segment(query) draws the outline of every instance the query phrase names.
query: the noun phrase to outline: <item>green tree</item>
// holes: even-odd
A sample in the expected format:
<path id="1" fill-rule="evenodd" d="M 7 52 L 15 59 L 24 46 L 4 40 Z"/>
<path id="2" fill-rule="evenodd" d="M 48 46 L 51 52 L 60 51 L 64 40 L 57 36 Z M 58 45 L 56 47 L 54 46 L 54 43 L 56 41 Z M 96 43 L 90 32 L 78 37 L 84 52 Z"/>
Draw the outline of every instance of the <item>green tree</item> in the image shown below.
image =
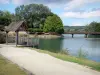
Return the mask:
<path id="1" fill-rule="evenodd" d="M 60 17 L 54 14 L 55 15 L 51 16 L 47 17 L 47 18 L 44 25 L 43 31 L 46 32 L 55 32 L 59 34 L 62 34 L 64 31 L 62 20 L 61 21 Z"/>
<path id="2" fill-rule="evenodd" d="M 52 15 L 52 13 L 50 9 L 48 7 L 41 4 L 30 4 L 28 5 L 22 5 L 18 7 L 15 9 L 16 19 L 17 21 L 21 20 L 25 20 L 28 26 L 28 28 L 41 28 L 42 27 L 43 29 L 43 26 L 40 25 L 44 25 L 45 20 L 47 17 L 48 16 Z"/>
<path id="3" fill-rule="evenodd" d="M 6 11 L 0 11 L 0 25 L 6 26 L 10 24 L 11 22 L 11 16 L 10 12 Z"/>
<path id="4" fill-rule="evenodd" d="M 3 11 L 3 16 L 8 18 L 11 19 L 11 13 L 8 11 Z"/>
<path id="5" fill-rule="evenodd" d="M 90 24 L 86 26 L 85 31 L 92 32 L 100 32 L 100 23 L 96 22 L 91 22 Z"/>
<path id="6" fill-rule="evenodd" d="M 1 11 L 0 9 L 0 30 L 4 30 L 4 27 L 9 25 L 11 23 L 12 19 L 11 16 L 12 18 L 12 14 L 10 12 L 6 11 Z"/>

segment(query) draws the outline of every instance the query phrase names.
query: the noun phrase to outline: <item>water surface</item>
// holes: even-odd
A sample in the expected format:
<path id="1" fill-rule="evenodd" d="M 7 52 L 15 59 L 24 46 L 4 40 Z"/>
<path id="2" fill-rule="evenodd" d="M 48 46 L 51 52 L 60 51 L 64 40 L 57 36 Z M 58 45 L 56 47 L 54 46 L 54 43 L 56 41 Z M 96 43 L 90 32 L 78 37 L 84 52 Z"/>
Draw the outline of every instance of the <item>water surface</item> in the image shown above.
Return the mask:
<path id="1" fill-rule="evenodd" d="M 39 48 L 44 50 L 48 50 L 54 52 L 58 52 L 63 49 L 68 49 L 70 54 L 74 56 L 77 56 L 78 52 L 80 48 L 85 51 L 88 55 L 87 58 L 94 61 L 100 62 L 100 38 L 84 38 L 84 35 L 74 35 L 74 39 L 73 37 L 72 39 L 70 34 L 65 34 L 63 38 L 51 39 L 40 39 L 39 42 Z"/>

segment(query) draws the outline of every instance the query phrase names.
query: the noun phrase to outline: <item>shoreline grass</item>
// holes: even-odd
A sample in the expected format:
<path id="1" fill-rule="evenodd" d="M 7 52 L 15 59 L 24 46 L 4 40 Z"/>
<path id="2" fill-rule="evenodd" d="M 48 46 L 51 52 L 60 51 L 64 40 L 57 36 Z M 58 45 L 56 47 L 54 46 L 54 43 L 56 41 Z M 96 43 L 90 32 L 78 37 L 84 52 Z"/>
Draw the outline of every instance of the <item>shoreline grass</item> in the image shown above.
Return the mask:
<path id="1" fill-rule="evenodd" d="M 100 63 L 98 62 L 97 62 L 83 58 L 80 58 L 73 56 L 60 53 L 54 53 L 49 51 L 43 50 L 32 48 L 30 49 L 35 50 L 38 52 L 43 53 L 44 53 L 48 54 L 59 59 L 66 61 L 77 63 L 81 65 L 87 66 L 89 68 L 100 72 Z"/>
<path id="2" fill-rule="evenodd" d="M 59 53 L 61 52 L 57 53 L 52 52 L 45 50 L 43 50 L 34 48 L 27 47 L 29 48 L 29 49 L 34 50 L 41 53 L 45 53 L 50 55 L 54 57 L 62 60 L 71 62 L 79 64 L 85 66 L 89 68 L 100 72 L 100 62 L 97 62 L 83 58 L 75 57 L 76 56 L 67 55 L 63 53 Z M 28 48 L 26 47 L 20 46 L 17 47 L 22 48 Z"/>
<path id="3" fill-rule="evenodd" d="M 27 73 L 18 66 L 15 64 L 9 61 L 2 56 L 0 54 L 0 75 L 29 75 Z"/>

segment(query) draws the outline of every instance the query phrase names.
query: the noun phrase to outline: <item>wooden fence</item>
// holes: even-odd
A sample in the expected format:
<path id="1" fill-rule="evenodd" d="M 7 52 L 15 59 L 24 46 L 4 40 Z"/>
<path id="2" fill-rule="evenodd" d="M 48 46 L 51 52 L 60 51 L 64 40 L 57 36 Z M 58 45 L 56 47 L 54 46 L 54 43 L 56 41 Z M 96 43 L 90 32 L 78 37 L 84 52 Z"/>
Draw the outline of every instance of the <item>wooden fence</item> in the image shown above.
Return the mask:
<path id="1" fill-rule="evenodd" d="M 30 38 L 24 37 L 19 37 L 18 41 L 18 45 L 27 45 L 28 42 L 28 46 L 35 46 L 39 45 L 39 39 L 37 38 L 32 38 L 28 37 Z M 9 35 L 8 39 L 8 43 L 15 43 L 16 41 L 15 42 L 16 37 L 10 37 Z"/>

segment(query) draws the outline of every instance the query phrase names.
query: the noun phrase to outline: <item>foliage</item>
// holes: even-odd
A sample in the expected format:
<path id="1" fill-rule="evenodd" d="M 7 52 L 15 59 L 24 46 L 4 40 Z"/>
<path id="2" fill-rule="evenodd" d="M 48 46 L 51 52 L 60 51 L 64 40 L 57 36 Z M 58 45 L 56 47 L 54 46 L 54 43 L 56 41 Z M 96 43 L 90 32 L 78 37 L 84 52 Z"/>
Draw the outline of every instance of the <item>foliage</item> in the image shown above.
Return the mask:
<path id="1" fill-rule="evenodd" d="M 4 31 L 4 26 L 2 25 L 0 25 L 0 31 Z"/>
<path id="2" fill-rule="evenodd" d="M 63 25 L 61 20 L 60 17 L 59 18 L 56 14 L 55 16 L 48 7 L 43 5 L 44 4 L 31 4 L 27 5 L 23 5 L 19 6 L 16 8 L 15 9 L 15 14 L 11 14 L 10 12 L 6 11 L 0 11 L 0 25 L 3 25 L 1 26 L 0 27 L 0 29 L 4 28 L 4 26 L 8 26 L 12 21 L 21 21 L 21 20 L 25 21 L 28 26 L 28 30 L 31 32 L 44 32 L 42 31 L 49 32 L 55 32 L 61 34 L 64 32 Z M 50 20 L 46 18 L 49 17 L 47 18 L 51 17 L 51 21 L 44 21 L 46 20 Z M 49 25 L 46 25 L 46 22 L 49 22 L 47 23 L 51 22 L 51 24 Z M 44 24 L 45 22 L 45 26 L 44 28 Z M 49 27 L 50 26 L 50 29 Z"/>
<path id="3" fill-rule="evenodd" d="M 0 11 L 0 25 L 2 25 L 3 25 L 3 27 L 2 26 L 0 28 L 1 30 L 4 26 L 5 26 L 9 25 L 12 21 L 21 21 L 21 20 L 25 21 L 28 26 L 28 30 L 31 32 L 41 32 L 45 31 L 50 32 L 55 32 L 61 34 L 64 32 L 63 25 L 61 20 L 60 17 L 59 18 L 56 14 L 55 16 L 48 7 L 43 5 L 44 4 L 31 4 L 27 5 L 23 5 L 19 6 L 16 8 L 15 9 L 15 14 L 11 14 L 10 12 L 6 11 Z M 47 29 L 49 29 L 49 27 L 47 26 L 44 27 L 44 23 L 46 24 L 45 20 L 46 20 L 48 16 L 54 17 L 50 19 L 53 19 L 52 24 L 51 22 L 52 26 L 53 27 L 50 27 L 50 30 L 47 31 Z"/>
<path id="4" fill-rule="evenodd" d="M 12 19 L 12 14 L 10 12 L 6 11 L 0 11 L 0 30 L 4 30 L 4 27 L 9 25 L 11 23 Z"/>
<path id="5" fill-rule="evenodd" d="M 6 35 L 4 33 L 0 32 L 0 43 L 5 43 L 6 41 L 6 37 L 5 39 Z"/>
<path id="6" fill-rule="evenodd" d="M 0 25 L 6 26 L 10 24 L 11 23 L 11 19 L 3 16 L 0 16 Z"/>
<path id="7" fill-rule="evenodd" d="M 85 31 L 92 32 L 100 32 L 100 23 L 96 22 L 91 22 L 90 24 L 86 26 Z"/>
<path id="8" fill-rule="evenodd" d="M 16 22 L 16 15 L 15 14 L 11 14 L 11 20 L 12 22 Z"/>
<path id="9" fill-rule="evenodd" d="M 80 48 L 78 52 L 78 57 L 81 58 L 86 58 L 88 54 L 86 54 L 88 53 L 84 51 Z"/>
<path id="10" fill-rule="evenodd" d="M 43 30 L 42 29 L 34 28 L 29 28 L 28 31 L 32 33 L 39 32 L 43 32 Z"/>
<path id="11" fill-rule="evenodd" d="M 67 32 L 84 32 L 85 30 L 85 26 L 64 26 L 64 31 Z"/>
<path id="12" fill-rule="evenodd" d="M 27 5 L 22 5 L 18 7 L 15 9 L 16 19 L 17 21 L 21 20 L 25 20 L 28 26 L 28 28 L 43 28 L 44 22 L 47 17 L 47 16 L 52 15 L 52 13 L 48 7 L 41 4 L 31 4 Z"/>
<path id="13" fill-rule="evenodd" d="M 69 55 L 69 50 L 68 49 L 64 49 L 59 52 L 59 53 Z"/>
<path id="14" fill-rule="evenodd" d="M 10 12 L 6 11 L 0 11 L 0 24 L 6 26 L 10 24 L 11 22 L 11 16 Z"/>
<path id="15" fill-rule="evenodd" d="M 54 14 L 55 15 L 51 16 L 47 17 L 47 18 L 44 25 L 43 31 L 46 32 L 55 32 L 61 34 L 64 32 L 62 20 L 61 22 L 60 16 L 59 18 L 58 16 Z"/>

